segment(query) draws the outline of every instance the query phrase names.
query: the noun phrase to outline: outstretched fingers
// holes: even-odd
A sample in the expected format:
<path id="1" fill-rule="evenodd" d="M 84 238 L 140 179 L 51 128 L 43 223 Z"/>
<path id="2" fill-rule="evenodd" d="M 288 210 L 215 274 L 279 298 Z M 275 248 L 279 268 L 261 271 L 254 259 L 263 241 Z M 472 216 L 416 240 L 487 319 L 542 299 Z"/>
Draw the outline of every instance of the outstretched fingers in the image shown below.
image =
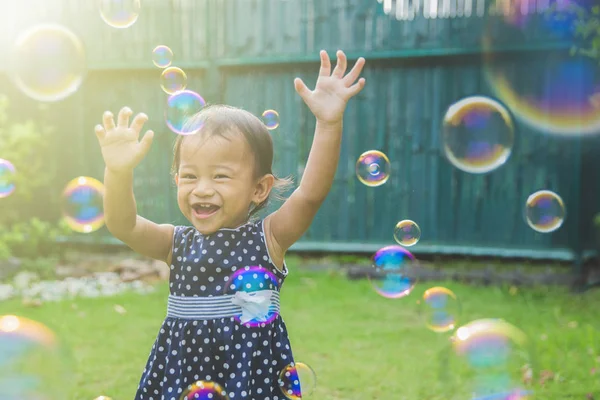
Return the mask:
<path id="1" fill-rule="evenodd" d="M 121 128 L 127 128 L 129 124 L 129 119 L 133 112 L 132 111 L 129 107 L 123 107 L 120 111 L 118 115 L 118 126 Z"/>
<path id="2" fill-rule="evenodd" d="M 113 114 L 109 111 L 105 111 L 103 115 L 103 126 L 105 131 L 107 132 L 115 128 L 115 123 Z"/>
<path id="3" fill-rule="evenodd" d="M 321 67 L 320 66 L 319 76 L 330 76 L 331 72 L 331 64 L 330 59 L 326 51 L 321 49 L 320 53 Z"/>
<path id="4" fill-rule="evenodd" d="M 366 82 L 365 78 L 360 78 L 357 83 L 356 83 L 349 88 L 348 90 L 349 92 L 349 96 L 352 97 L 359 93 L 364 87 Z"/>
<path id="5" fill-rule="evenodd" d="M 137 162 L 139 162 L 145 157 L 149 150 L 151 146 L 153 139 L 154 135 L 154 131 L 148 130 L 144 135 L 138 144 Z"/>
<path id="6" fill-rule="evenodd" d="M 103 140 L 106 134 L 106 132 L 102 125 L 99 125 L 99 124 L 95 126 L 94 130 L 97 137 L 100 141 Z"/>
<path id="7" fill-rule="evenodd" d="M 132 122 L 131 127 L 134 131 L 138 137 L 144 125 L 148 120 L 148 116 L 144 113 L 140 113 L 135 116 L 135 117 Z"/>
<path id="8" fill-rule="evenodd" d="M 311 91 L 306 85 L 300 78 L 295 78 L 294 81 L 294 85 L 295 89 L 302 99 L 304 100 L 310 95 Z"/>
<path id="9" fill-rule="evenodd" d="M 356 62 L 354 66 L 351 70 L 344 78 L 344 83 L 345 83 L 347 87 L 349 87 L 354 84 L 359 77 L 362 71 L 365 64 L 365 59 L 361 56 Z"/>
<path id="10" fill-rule="evenodd" d="M 338 50 L 336 54 L 337 59 L 336 66 L 334 70 L 332 75 L 335 76 L 339 78 L 343 78 L 347 68 L 347 60 L 346 56 L 344 52 L 340 50 Z"/>

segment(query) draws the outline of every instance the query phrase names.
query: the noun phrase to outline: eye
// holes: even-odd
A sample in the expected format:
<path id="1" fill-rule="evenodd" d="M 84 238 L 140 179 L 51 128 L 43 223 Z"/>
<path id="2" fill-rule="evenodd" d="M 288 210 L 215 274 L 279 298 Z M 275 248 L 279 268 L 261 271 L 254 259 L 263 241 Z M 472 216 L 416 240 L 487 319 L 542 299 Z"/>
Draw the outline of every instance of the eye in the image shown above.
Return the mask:
<path id="1" fill-rule="evenodd" d="M 229 176 L 228 176 L 224 174 L 217 174 L 216 176 L 215 174 L 215 179 L 229 179 Z"/>
<path id="2" fill-rule="evenodd" d="M 186 173 L 181 176 L 181 179 L 194 179 L 195 177 L 195 175 L 187 173 Z"/>

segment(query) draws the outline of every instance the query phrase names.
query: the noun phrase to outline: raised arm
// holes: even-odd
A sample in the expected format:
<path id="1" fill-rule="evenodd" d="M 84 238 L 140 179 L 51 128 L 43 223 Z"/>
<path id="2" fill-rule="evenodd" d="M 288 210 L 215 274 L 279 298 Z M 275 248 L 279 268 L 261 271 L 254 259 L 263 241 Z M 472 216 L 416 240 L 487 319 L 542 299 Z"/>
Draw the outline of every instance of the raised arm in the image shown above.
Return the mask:
<path id="1" fill-rule="evenodd" d="M 106 112 L 103 117 L 103 126 L 96 126 L 95 131 L 99 141 L 106 166 L 104 180 L 105 189 L 104 198 L 104 213 L 106 226 L 113 235 L 138 253 L 170 264 L 171 260 L 173 229 L 172 225 L 159 225 L 137 215 L 137 208 L 133 191 L 133 170 L 145 156 L 150 148 L 153 137 L 153 132 L 149 130 L 139 142 L 139 135 L 148 117 L 144 114 L 138 114 L 129 127 L 129 118 L 133 112 L 125 106 L 119 113 L 116 127 L 112 113 Z"/>
<path id="2" fill-rule="evenodd" d="M 305 233 L 330 190 L 335 176 L 339 160 L 342 135 L 343 115 L 348 101 L 362 90 L 365 84 L 365 78 L 358 79 L 365 63 L 364 58 L 360 57 L 350 72 L 346 76 L 347 60 L 343 51 L 337 51 L 337 64 L 332 74 L 330 59 L 324 50 L 320 52 L 321 66 L 315 89 L 311 92 L 300 78 L 296 78 L 294 82 L 296 90 L 317 119 L 316 128 L 306 167 L 298 188 L 280 208 L 265 219 L 266 238 L 276 250 L 281 255 Z"/>

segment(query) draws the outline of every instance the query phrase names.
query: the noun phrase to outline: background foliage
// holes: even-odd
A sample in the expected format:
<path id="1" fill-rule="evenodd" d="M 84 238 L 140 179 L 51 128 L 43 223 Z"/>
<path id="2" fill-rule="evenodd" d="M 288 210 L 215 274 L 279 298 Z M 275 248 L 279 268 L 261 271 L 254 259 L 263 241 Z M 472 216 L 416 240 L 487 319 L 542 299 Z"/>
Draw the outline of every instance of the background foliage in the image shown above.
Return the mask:
<path id="1" fill-rule="evenodd" d="M 588 10 L 587 8 L 574 4 L 573 3 L 571 10 L 577 17 L 574 27 L 576 36 L 579 39 L 576 45 L 571 49 L 572 54 L 579 54 L 598 59 L 600 62 L 600 6 L 595 6 Z"/>
<path id="2" fill-rule="evenodd" d="M 57 163 L 53 143 L 53 129 L 43 122 L 43 117 L 39 120 L 12 121 L 9 117 L 10 107 L 8 96 L 0 95 L 0 158 L 10 161 L 14 165 L 17 172 L 14 176 L 15 192 L 0 200 L 0 260 L 13 256 L 31 258 L 50 256 L 57 254 L 57 247 L 55 243 L 57 236 L 69 234 L 69 230 L 61 220 L 58 211 L 60 207 L 60 188 L 56 187 Z M 44 116 L 44 106 L 40 107 L 40 116 Z"/>

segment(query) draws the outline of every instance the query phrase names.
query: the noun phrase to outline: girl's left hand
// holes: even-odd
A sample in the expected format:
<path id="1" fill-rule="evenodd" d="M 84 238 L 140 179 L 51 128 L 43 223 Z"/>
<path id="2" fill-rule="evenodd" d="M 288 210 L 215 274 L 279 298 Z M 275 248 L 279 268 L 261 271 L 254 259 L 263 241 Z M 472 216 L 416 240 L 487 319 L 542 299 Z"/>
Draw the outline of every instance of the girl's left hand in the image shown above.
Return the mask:
<path id="1" fill-rule="evenodd" d="M 339 49 L 337 53 L 337 64 L 332 74 L 329 56 L 324 49 L 320 53 L 321 61 L 321 66 L 315 89 L 311 91 L 299 77 L 294 80 L 295 89 L 306 104 L 315 116 L 319 122 L 333 124 L 341 122 L 348 101 L 362 90 L 365 84 L 365 78 L 358 78 L 365 64 L 365 59 L 360 57 L 350 72 L 344 76 L 347 66 L 347 59 L 345 54 Z"/>

